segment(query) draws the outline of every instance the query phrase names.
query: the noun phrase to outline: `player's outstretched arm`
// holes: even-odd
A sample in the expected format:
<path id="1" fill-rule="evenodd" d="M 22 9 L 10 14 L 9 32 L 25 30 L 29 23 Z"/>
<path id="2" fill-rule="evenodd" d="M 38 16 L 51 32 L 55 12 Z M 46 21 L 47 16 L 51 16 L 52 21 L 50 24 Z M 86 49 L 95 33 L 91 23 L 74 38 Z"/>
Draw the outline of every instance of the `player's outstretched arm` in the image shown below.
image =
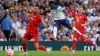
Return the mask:
<path id="1" fill-rule="evenodd" d="M 81 25 L 84 26 L 86 26 L 90 24 L 88 23 L 90 22 L 86 21 L 85 24 Z"/>

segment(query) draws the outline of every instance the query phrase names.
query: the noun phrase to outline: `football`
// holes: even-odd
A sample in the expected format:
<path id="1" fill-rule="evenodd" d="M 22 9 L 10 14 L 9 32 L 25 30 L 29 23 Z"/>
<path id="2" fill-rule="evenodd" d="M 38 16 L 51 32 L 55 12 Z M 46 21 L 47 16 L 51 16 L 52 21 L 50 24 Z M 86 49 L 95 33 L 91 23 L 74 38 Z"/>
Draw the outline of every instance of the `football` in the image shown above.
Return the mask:
<path id="1" fill-rule="evenodd" d="M 14 50 L 10 49 L 9 48 L 6 52 L 6 56 L 14 56 Z"/>

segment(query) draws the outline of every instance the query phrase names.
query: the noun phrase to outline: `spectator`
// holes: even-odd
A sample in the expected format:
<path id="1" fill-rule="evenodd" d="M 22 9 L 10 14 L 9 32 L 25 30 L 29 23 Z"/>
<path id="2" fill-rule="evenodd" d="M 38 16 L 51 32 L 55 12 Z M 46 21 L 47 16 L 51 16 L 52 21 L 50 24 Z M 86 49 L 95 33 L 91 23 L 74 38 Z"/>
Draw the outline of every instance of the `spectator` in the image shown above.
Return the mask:
<path id="1" fill-rule="evenodd" d="M 95 30 L 92 31 L 92 36 L 91 40 L 93 41 L 97 41 L 97 40 L 100 35 L 96 33 L 98 32 Z"/>
<path id="2" fill-rule="evenodd" d="M 88 38 L 91 38 L 91 30 L 92 30 L 89 24 L 88 26 L 87 24 L 86 29 L 86 30 Z"/>
<path id="3" fill-rule="evenodd" d="M 68 11 L 67 9 L 68 14 L 73 16 L 76 12 L 76 8 L 75 10 L 74 5 L 70 5 Z"/>
<path id="4" fill-rule="evenodd" d="M 66 35 L 62 35 L 62 41 L 66 41 L 67 39 L 66 40 Z"/>
<path id="5" fill-rule="evenodd" d="M 100 37 L 99 35 L 98 40 L 100 43 Z"/>
<path id="6" fill-rule="evenodd" d="M 6 39 L 2 31 L 1 30 L 0 28 L 0 41 L 6 41 Z"/>
<path id="7" fill-rule="evenodd" d="M 98 31 L 99 29 L 98 30 L 98 25 L 99 24 L 95 23 L 92 28 L 92 30 L 94 30 Z"/>
<path id="8" fill-rule="evenodd" d="M 57 37 L 57 41 L 61 41 L 61 36 L 59 34 Z"/>
<path id="9" fill-rule="evenodd" d="M 47 38 L 45 32 L 42 30 L 40 34 L 40 40 L 43 41 L 47 41 Z"/>
<path id="10" fill-rule="evenodd" d="M 6 10 L 10 8 L 10 1 L 9 0 L 5 0 L 2 6 L 3 6 L 4 10 Z"/>
<path id="11" fill-rule="evenodd" d="M 18 29 L 18 28 L 16 24 L 17 20 L 14 15 L 12 18 L 12 27 L 16 32 Z"/>
<path id="12" fill-rule="evenodd" d="M 88 13 L 93 13 L 94 8 L 93 10 L 92 5 L 89 5 L 89 8 L 87 10 Z"/>
<path id="13" fill-rule="evenodd" d="M 24 15 L 24 17 L 21 22 L 23 25 L 24 22 L 28 24 L 28 19 L 27 15 Z"/>
<path id="14" fill-rule="evenodd" d="M 21 19 L 17 18 L 16 19 L 16 25 L 19 29 L 21 26 Z"/>
<path id="15" fill-rule="evenodd" d="M 100 35 L 100 23 L 98 26 L 98 30 L 99 29 L 97 33 Z"/>
<path id="16" fill-rule="evenodd" d="M 95 19 L 100 21 L 100 13 L 97 13 L 97 17 L 96 15 Z"/>
<path id="17" fill-rule="evenodd" d="M 90 14 L 92 13 L 88 13 L 88 14 L 87 18 L 89 22 L 93 22 L 95 20 L 94 17 Z"/>
<path id="18" fill-rule="evenodd" d="M 72 41 L 72 39 L 71 38 L 67 36 L 66 39 L 66 41 Z"/>
<path id="19" fill-rule="evenodd" d="M 44 25 L 42 24 L 40 24 L 39 29 L 39 31 L 42 31 L 44 29 Z"/>
<path id="20" fill-rule="evenodd" d="M 18 36 L 17 40 L 22 40 L 22 37 L 23 39 L 25 32 L 26 34 L 26 28 L 25 30 L 23 25 L 21 25 L 21 26 L 18 30 Z"/>
<path id="21" fill-rule="evenodd" d="M 94 16 L 97 16 L 97 14 L 96 10 L 93 10 L 92 15 L 92 16 L 96 17 Z"/>
<path id="22" fill-rule="evenodd" d="M 2 21 L 1 25 L 1 29 L 2 29 L 5 36 L 7 40 L 8 41 L 9 41 L 11 29 L 12 29 L 12 24 L 10 16 L 7 14 L 7 15 L 3 21 Z"/>
<path id="23" fill-rule="evenodd" d="M 89 1 L 87 0 L 83 0 L 84 4 L 87 5 Z"/>

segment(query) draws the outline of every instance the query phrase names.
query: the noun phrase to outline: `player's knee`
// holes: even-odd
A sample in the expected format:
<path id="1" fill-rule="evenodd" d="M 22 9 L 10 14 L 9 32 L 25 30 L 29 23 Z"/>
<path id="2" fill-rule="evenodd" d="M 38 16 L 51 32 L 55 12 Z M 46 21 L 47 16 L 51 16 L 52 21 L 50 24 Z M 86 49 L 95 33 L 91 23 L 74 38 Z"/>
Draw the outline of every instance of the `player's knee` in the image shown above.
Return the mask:
<path id="1" fill-rule="evenodd" d="M 68 27 L 71 31 L 73 29 L 72 26 L 68 26 Z"/>
<path id="2" fill-rule="evenodd" d="M 85 43 L 87 39 L 84 39 L 84 41 Z"/>
<path id="3" fill-rule="evenodd" d="M 77 38 L 72 39 L 76 41 L 77 41 Z"/>
<path id="4" fill-rule="evenodd" d="M 22 39 L 22 43 L 26 43 L 28 41 L 26 39 Z"/>

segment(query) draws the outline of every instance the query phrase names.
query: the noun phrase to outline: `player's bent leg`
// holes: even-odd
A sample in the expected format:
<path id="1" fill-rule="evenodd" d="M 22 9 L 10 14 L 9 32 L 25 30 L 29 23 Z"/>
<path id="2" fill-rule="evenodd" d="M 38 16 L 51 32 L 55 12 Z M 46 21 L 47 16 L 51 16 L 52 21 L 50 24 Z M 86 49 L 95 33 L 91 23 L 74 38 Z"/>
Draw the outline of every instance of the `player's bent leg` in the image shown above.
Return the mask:
<path id="1" fill-rule="evenodd" d="M 33 36 L 34 40 L 35 47 L 37 50 L 41 50 L 46 51 L 46 48 L 44 46 L 40 46 L 38 42 L 39 42 L 38 39 L 38 34 L 36 34 Z"/>
<path id="2" fill-rule="evenodd" d="M 38 34 L 36 35 L 34 35 L 34 40 L 35 46 L 37 49 L 38 50 L 47 51 L 49 54 L 51 51 L 51 49 L 49 48 L 44 47 L 46 46 L 40 45 L 39 45 L 38 41 L 39 43 L 38 38 Z"/>
<path id="3" fill-rule="evenodd" d="M 37 49 L 38 50 L 47 51 L 49 55 L 50 56 L 51 50 L 50 48 L 46 48 L 45 46 L 41 45 L 38 44 L 38 40 L 33 41 L 35 42 L 35 46 Z M 36 37 L 35 39 L 37 39 Z"/>
<path id="4" fill-rule="evenodd" d="M 50 56 L 51 51 L 50 47 L 49 49 L 42 45 L 39 45 L 38 41 L 39 43 L 38 38 L 38 34 L 34 34 L 33 39 L 34 37 L 34 41 L 35 47 L 37 50 L 47 51 L 49 55 Z"/>
<path id="5" fill-rule="evenodd" d="M 39 43 L 38 38 L 38 34 L 35 34 L 33 38 L 34 38 L 34 41 L 35 47 L 37 50 L 41 50 L 46 51 L 46 47 L 45 47 L 41 45 L 39 45 L 38 41 Z"/>
<path id="6" fill-rule="evenodd" d="M 86 34 L 82 34 L 82 37 L 85 43 L 88 44 L 93 44 L 95 49 L 96 47 L 97 49 L 97 45 L 96 42 L 91 41 L 93 40 L 86 39 Z"/>
<path id="7" fill-rule="evenodd" d="M 86 39 L 83 41 L 87 44 L 93 44 L 93 45 L 96 50 L 97 46 L 96 42 L 91 41 L 93 40 Z"/>
<path id="8" fill-rule="evenodd" d="M 37 43 L 35 43 L 35 46 L 39 52 L 39 50 L 46 51 L 47 51 L 49 55 L 50 56 L 51 50 L 50 48 L 46 48 L 45 46 L 41 45 L 40 45 Z"/>
<path id="9" fill-rule="evenodd" d="M 37 50 L 47 51 L 45 50 L 47 50 L 45 46 L 40 45 L 37 43 L 35 43 L 35 46 Z"/>

